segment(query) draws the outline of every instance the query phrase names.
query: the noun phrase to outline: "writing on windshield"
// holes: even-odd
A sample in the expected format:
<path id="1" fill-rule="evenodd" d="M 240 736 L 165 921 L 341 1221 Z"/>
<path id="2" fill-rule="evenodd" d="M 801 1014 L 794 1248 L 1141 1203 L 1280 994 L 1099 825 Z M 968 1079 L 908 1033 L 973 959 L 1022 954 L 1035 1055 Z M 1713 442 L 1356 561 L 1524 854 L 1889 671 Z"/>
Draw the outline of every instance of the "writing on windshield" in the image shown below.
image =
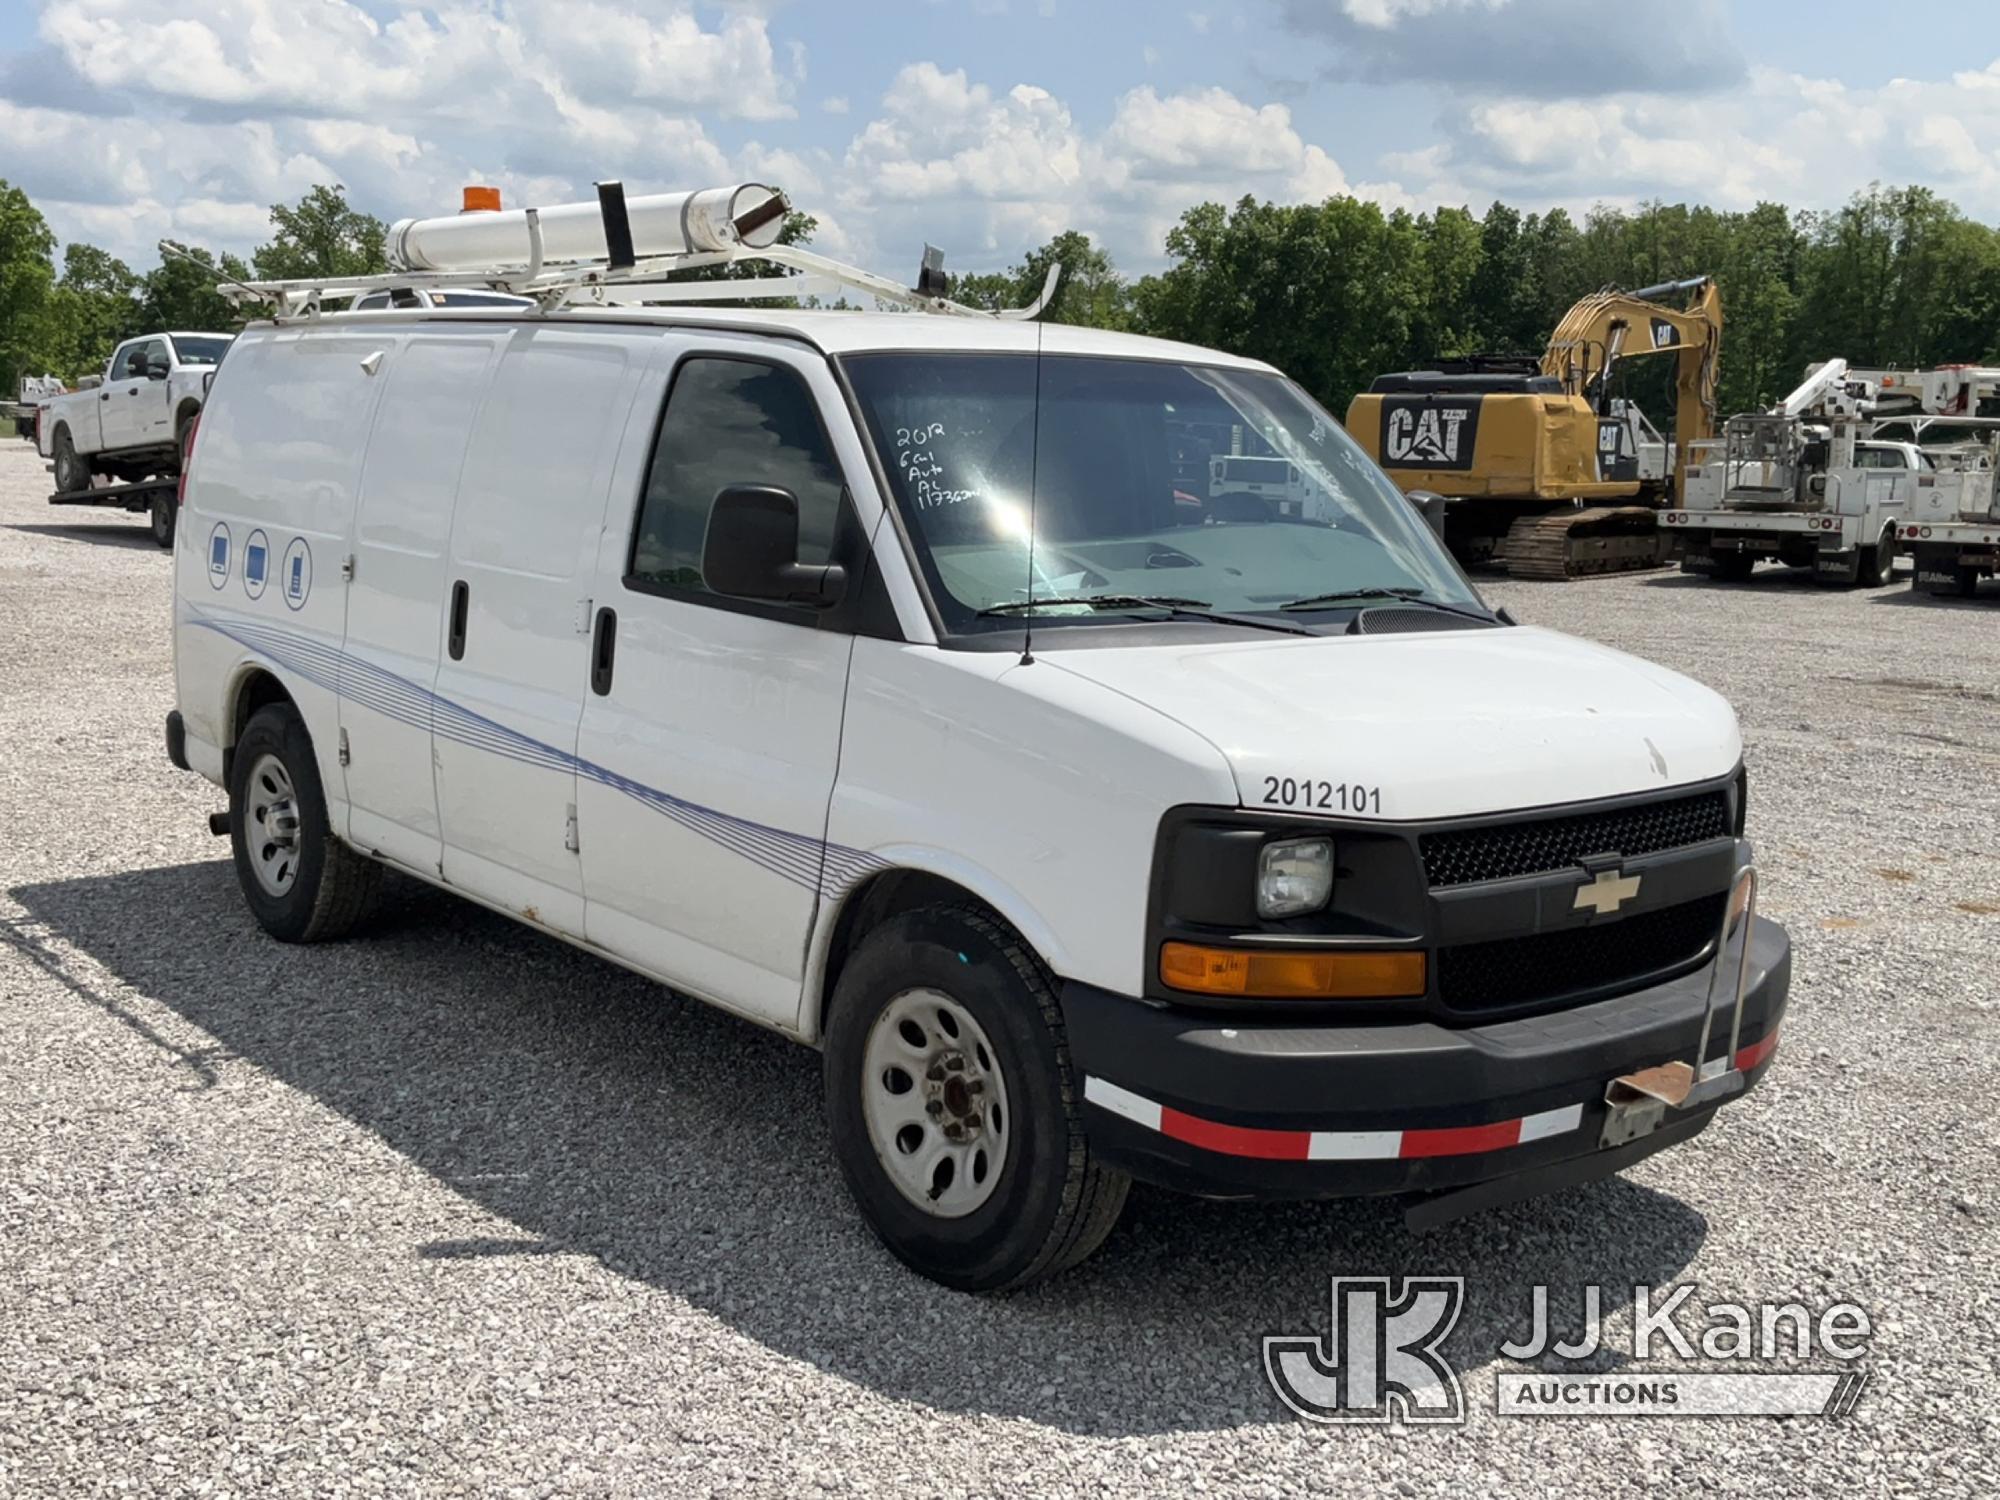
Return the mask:
<path id="1" fill-rule="evenodd" d="M 1301 600 L 1390 590 L 1476 604 L 1409 503 L 1327 414 L 1288 381 L 1266 372 L 1129 359 L 968 353 L 857 355 L 844 360 L 930 587 L 951 629 L 986 629 L 1044 596 L 1072 602 L 1093 595 L 1194 598 L 1232 615 L 1276 612 Z M 1064 621 L 1115 620 L 1118 612 L 1075 607 Z"/>

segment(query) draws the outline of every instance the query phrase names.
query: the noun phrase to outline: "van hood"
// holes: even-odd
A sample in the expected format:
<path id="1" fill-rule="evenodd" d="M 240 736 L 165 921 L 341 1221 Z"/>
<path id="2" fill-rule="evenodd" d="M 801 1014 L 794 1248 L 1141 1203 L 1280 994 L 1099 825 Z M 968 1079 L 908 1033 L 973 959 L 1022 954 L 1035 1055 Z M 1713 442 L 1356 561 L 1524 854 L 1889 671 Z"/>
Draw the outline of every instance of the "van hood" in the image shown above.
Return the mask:
<path id="1" fill-rule="evenodd" d="M 1653 663 L 1589 642 L 1533 627 L 1385 636 L 1287 637 L 1202 645 L 1044 649 L 1038 659 L 1151 707 L 1209 740 L 1228 761 L 1244 805 L 1405 820 L 1460 817 L 1644 792 L 1724 776 L 1741 758 L 1741 742 L 1734 712 L 1715 692 Z"/>

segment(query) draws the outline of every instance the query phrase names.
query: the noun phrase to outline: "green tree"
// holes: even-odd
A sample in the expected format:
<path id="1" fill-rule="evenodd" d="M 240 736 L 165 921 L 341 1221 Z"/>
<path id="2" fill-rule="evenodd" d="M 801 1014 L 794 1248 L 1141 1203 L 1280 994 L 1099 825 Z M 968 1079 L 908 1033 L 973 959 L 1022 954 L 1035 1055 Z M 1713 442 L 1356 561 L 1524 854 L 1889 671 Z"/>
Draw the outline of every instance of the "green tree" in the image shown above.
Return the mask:
<path id="1" fill-rule="evenodd" d="M 1027 305 L 1040 295 L 1051 265 L 1060 265 L 1061 272 L 1053 299 L 1041 315 L 1042 321 L 1114 329 L 1130 325 L 1129 288 L 1118 273 L 1110 255 L 1082 232 L 1067 229 L 1043 246 L 1029 252 L 1022 262 L 1002 272 L 963 275 L 953 279 L 951 297 L 967 305 L 997 311 Z"/>
<path id="2" fill-rule="evenodd" d="M 1797 383 L 1804 370 L 1792 366 L 1791 345 L 1799 304 L 1797 285 L 1803 240 L 1790 212 L 1776 203 L 1761 203 L 1746 213 L 1733 216 L 1727 245 L 1715 270 L 1724 298 L 1725 331 L 1718 394 L 1721 415 L 1766 407 L 1783 398 Z"/>
<path id="3" fill-rule="evenodd" d="M 116 344 L 140 331 L 136 293 L 142 281 L 126 263 L 104 250 L 82 242 L 73 242 L 64 248 L 62 276 L 51 296 L 49 350 L 56 372 L 70 378 L 102 369 Z"/>
<path id="4" fill-rule="evenodd" d="M 42 216 L 23 191 L 0 179 L 0 387 L 11 401 L 19 377 L 47 359 L 52 331 L 49 325 L 50 299 L 55 280 L 53 257 L 55 239 Z"/>
<path id="5" fill-rule="evenodd" d="M 386 228 L 381 220 L 351 208 L 341 185 L 315 185 L 296 205 L 276 204 L 270 211 L 275 232 L 272 241 L 253 251 L 252 260 L 258 280 L 307 280 L 318 277 L 348 277 L 378 274 L 387 269 L 384 246 Z"/>
<path id="6" fill-rule="evenodd" d="M 1237 352 L 1268 361 L 1286 370 L 1330 409 L 1341 412 L 1352 395 L 1382 371 L 1408 367 L 1413 330 L 1408 299 L 1382 295 L 1384 287 L 1406 276 L 1412 234 L 1407 226 L 1398 233 L 1376 204 L 1341 196 L 1316 205 L 1273 205 L 1245 197 L 1231 209 L 1207 203 L 1188 210 L 1166 237 L 1174 265 L 1133 288 L 1134 325 L 1139 331 Z"/>
<path id="7" fill-rule="evenodd" d="M 148 329 L 196 331 L 229 331 L 241 325 L 242 313 L 215 290 L 219 282 L 250 280 L 251 270 L 235 257 L 224 255 L 218 257 L 203 248 L 187 247 L 191 259 L 167 255 L 144 279 L 140 293 L 141 323 Z"/>

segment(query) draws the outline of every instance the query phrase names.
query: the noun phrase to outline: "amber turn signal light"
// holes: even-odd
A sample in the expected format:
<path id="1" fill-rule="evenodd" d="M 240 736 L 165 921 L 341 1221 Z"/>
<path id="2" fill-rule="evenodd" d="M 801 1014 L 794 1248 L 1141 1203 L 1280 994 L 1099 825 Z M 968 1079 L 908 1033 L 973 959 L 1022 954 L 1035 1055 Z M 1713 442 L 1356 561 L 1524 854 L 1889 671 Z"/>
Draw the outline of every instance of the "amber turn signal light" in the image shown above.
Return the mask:
<path id="1" fill-rule="evenodd" d="M 1319 951 L 1226 949 L 1170 941 L 1161 948 L 1158 977 L 1168 988 L 1191 993 L 1244 998 L 1323 998 L 1360 999 L 1417 997 L 1424 993 L 1426 980 L 1425 954 L 1420 951 Z"/>

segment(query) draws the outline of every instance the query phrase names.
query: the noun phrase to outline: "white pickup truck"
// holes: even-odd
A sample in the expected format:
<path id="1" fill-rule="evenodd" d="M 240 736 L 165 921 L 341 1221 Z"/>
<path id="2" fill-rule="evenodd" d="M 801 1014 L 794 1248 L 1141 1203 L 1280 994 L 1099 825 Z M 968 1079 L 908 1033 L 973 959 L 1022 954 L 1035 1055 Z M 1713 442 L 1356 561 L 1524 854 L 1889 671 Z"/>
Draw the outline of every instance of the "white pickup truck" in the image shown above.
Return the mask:
<path id="1" fill-rule="evenodd" d="M 231 334 L 182 332 L 153 334 L 125 341 L 114 351 L 102 377 L 85 379 L 80 390 L 48 398 L 43 404 L 37 442 L 41 453 L 54 461 L 57 490 L 64 492 L 89 488 L 93 476 L 101 474 L 125 482 L 178 473 L 180 450 L 188 424 L 201 407 L 209 380 L 232 340 Z"/>
<path id="2" fill-rule="evenodd" d="M 234 337 L 223 333 L 171 332 L 130 339 L 116 347 L 102 377 L 86 377 L 78 390 L 49 397 L 40 406 L 36 431 L 38 452 L 52 460 L 57 504 L 109 504 L 150 511 L 154 535 L 163 547 L 171 544 L 174 514 L 169 482 L 176 478 L 211 379 Z M 100 475 L 113 481 L 114 488 L 97 488 Z M 149 490 L 134 489 L 150 480 L 162 481 Z"/>

